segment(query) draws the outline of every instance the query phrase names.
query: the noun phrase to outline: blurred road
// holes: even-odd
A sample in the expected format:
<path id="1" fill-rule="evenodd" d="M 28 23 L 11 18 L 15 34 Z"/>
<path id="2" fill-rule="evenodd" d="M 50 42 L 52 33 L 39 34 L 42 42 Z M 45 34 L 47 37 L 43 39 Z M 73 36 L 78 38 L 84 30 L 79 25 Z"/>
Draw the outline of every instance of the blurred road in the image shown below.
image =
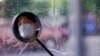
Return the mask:
<path id="1" fill-rule="evenodd" d="M 85 49 L 86 47 L 85 51 L 86 49 L 85 56 L 100 56 L 100 36 L 88 36 L 86 37 L 85 38 L 84 42 L 85 44 Z M 62 50 L 58 50 L 60 51 L 54 49 L 50 49 L 51 51 L 54 55 L 55 56 L 78 56 L 78 54 L 76 54 L 77 52 L 75 48 L 77 47 L 75 47 L 76 43 L 75 45 L 74 40 L 72 37 L 69 41 L 69 42 L 66 43 L 66 45 L 62 46 Z M 36 51 L 24 53 L 21 55 L 16 54 L 16 55 L 15 54 L 11 55 L 7 55 L 5 56 L 50 56 L 48 53 L 43 50 L 39 50 L 41 51 Z"/>
<path id="2" fill-rule="evenodd" d="M 87 36 L 86 41 L 85 39 L 86 49 L 86 56 L 100 56 L 100 36 Z"/>

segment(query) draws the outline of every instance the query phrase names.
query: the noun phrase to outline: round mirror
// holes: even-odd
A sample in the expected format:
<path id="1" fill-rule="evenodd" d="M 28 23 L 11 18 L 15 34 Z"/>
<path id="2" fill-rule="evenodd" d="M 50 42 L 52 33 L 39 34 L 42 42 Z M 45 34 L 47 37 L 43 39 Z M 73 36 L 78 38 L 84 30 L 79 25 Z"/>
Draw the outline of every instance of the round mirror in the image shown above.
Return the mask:
<path id="1" fill-rule="evenodd" d="M 20 40 L 20 41 L 27 42 L 31 42 L 35 40 L 39 35 L 41 31 L 41 25 L 40 21 L 36 15 L 30 12 L 23 12 L 19 14 L 14 17 L 13 26 L 12 25 L 14 36 L 15 34 L 16 38 Z"/>
<path id="2" fill-rule="evenodd" d="M 30 12 L 23 12 L 15 16 L 14 20 L 13 21 L 13 25 L 12 26 L 13 32 L 17 39 L 21 40 L 19 41 L 28 42 L 33 42 L 35 39 L 48 53 L 52 56 L 54 56 L 43 44 L 39 41 L 37 37 L 39 37 L 41 30 L 42 26 L 41 28 L 41 24 L 40 21 L 37 16 Z"/>

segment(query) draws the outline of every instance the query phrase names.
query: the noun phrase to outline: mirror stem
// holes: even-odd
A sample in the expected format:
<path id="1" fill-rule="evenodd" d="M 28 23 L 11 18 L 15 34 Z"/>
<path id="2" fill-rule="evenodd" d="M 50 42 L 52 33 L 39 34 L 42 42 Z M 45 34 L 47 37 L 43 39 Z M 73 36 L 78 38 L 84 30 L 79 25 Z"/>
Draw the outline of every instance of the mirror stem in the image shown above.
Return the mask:
<path id="1" fill-rule="evenodd" d="M 55 56 L 49 51 L 50 50 L 46 48 L 48 47 L 46 47 L 40 42 L 41 41 L 36 38 L 36 41 L 48 52 L 51 56 Z"/>

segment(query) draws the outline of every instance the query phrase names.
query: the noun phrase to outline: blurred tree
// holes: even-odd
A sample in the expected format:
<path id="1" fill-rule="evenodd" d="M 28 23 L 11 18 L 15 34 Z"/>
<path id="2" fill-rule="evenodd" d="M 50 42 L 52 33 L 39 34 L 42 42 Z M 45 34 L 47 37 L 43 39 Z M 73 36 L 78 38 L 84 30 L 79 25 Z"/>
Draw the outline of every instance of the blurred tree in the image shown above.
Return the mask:
<path id="1" fill-rule="evenodd" d="M 67 0 L 58 0 L 60 1 L 56 0 L 15 0 L 17 1 L 11 0 L 6 0 L 6 16 L 8 17 L 12 17 L 18 13 L 24 11 L 31 11 L 38 15 L 39 17 L 43 17 L 48 16 L 48 12 L 50 9 L 50 8 L 54 9 L 54 4 L 52 1 L 55 1 L 55 5 L 57 5 L 55 7 L 58 8 L 61 15 L 66 15 L 67 8 L 66 1 Z"/>
<path id="2" fill-rule="evenodd" d="M 96 0 L 96 8 L 97 20 L 97 30 L 99 34 L 100 32 L 100 0 Z"/>
<path id="3" fill-rule="evenodd" d="M 96 5 L 95 0 L 83 0 L 83 5 L 85 12 L 95 11 L 96 9 Z"/>
<path id="4" fill-rule="evenodd" d="M 62 2 L 60 8 L 60 14 L 64 16 L 67 16 L 68 12 L 67 14 L 68 11 L 67 6 L 67 1 L 66 0 L 62 0 Z"/>
<path id="5" fill-rule="evenodd" d="M 98 14 L 99 13 L 100 15 L 100 0 L 95 0 L 96 4 L 96 13 Z"/>
<path id="6" fill-rule="evenodd" d="M 18 13 L 29 9 L 30 7 L 29 8 L 30 3 L 28 2 L 31 0 L 8 0 L 4 1 L 6 2 L 6 16 L 8 17 L 12 17 Z"/>
<path id="7" fill-rule="evenodd" d="M 34 12 L 40 17 L 43 17 L 48 16 L 48 12 L 50 7 L 50 3 L 46 0 L 31 0 L 31 7 L 33 8 L 31 8 L 33 11 Z"/>
<path id="8" fill-rule="evenodd" d="M 66 16 L 67 14 L 67 0 L 49 0 L 49 1 L 51 5 L 51 7 L 54 12 L 54 14 L 56 9 L 60 11 L 57 12 L 61 14 L 59 15 Z"/>

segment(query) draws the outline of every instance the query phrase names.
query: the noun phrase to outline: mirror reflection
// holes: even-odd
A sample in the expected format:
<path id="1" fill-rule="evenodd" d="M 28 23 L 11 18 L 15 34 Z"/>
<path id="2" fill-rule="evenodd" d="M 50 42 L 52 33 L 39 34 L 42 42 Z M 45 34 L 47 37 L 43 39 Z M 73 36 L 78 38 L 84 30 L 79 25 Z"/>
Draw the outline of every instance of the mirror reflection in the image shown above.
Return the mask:
<path id="1" fill-rule="evenodd" d="M 36 36 L 36 32 L 39 31 L 39 23 L 36 19 L 34 22 L 30 20 L 30 18 L 26 16 L 22 15 L 24 16 L 20 16 L 18 20 L 18 29 L 19 33 L 22 38 L 27 39 L 34 40 Z"/>

